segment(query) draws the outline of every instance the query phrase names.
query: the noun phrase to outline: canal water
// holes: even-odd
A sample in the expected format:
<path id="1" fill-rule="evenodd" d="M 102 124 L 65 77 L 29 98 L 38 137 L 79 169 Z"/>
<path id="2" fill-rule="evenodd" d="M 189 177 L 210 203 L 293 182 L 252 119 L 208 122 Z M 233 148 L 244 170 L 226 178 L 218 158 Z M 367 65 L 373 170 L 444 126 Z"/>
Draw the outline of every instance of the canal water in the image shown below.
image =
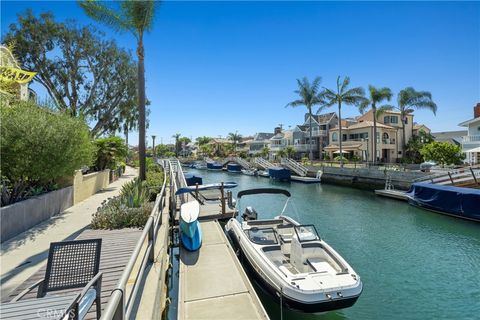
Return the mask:
<path id="1" fill-rule="evenodd" d="M 314 224 L 321 237 L 343 256 L 361 277 L 364 287 L 364 291 L 355 305 L 351 308 L 319 315 L 311 315 L 283 310 L 283 319 L 314 319 L 331 320 L 352 319 L 356 320 L 371 319 L 480 319 L 480 223 L 466 221 L 419 209 L 399 201 L 377 197 L 370 191 L 331 185 L 276 182 L 266 178 L 202 170 L 189 169 L 188 172 L 201 176 L 204 183 L 235 181 L 240 185 L 233 190 L 234 196 L 239 190 L 261 187 L 278 187 L 290 190 L 292 197 L 285 213 L 303 224 Z M 281 212 L 286 198 L 279 195 L 243 197 L 239 206 L 253 205 L 256 209 L 260 219 L 273 217 Z M 280 305 L 256 287 L 257 291 L 271 319 L 280 319 Z"/>

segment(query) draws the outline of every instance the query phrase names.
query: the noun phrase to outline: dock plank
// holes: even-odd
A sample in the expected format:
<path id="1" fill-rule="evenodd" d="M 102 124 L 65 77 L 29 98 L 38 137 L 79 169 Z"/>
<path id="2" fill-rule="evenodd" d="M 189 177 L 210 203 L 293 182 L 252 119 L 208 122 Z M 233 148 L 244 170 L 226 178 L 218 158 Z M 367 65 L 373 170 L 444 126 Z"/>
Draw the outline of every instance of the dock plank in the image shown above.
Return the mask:
<path id="1" fill-rule="evenodd" d="M 76 239 L 78 240 L 83 239 L 102 238 L 102 246 L 100 262 L 100 271 L 103 272 L 102 287 L 101 298 L 102 296 L 102 311 L 106 306 L 111 294 L 121 276 L 140 237 L 142 230 L 138 229 L 108 230 L 99 230 L 87 229 L 80 234 Z M 26 288 L 44 277 L 46 264 L 35 273 L 16 289 L 8 297 L 2 297 L 2 302 L 6 302 L 12 299 Z M 94 305 L 87 315 L 85 319 L 96 319 L 96 310 Z M 32 299 L 36 298 L 37 291 L 33 290 L 21 299 Z M 81 292 L 82 288 L 73 289 L 58 291 L 58 294 L 69 292 Z"/>
<path id="2" fill-rule="evenodd" d="M 180 247 L 180 273 L 178 319 L 268 319 L 268 316 L 220 226 L 217 221 L 202 221 L 201 225 L 203 238 L 202 246 L 197 252 L 190 252 Z"/>

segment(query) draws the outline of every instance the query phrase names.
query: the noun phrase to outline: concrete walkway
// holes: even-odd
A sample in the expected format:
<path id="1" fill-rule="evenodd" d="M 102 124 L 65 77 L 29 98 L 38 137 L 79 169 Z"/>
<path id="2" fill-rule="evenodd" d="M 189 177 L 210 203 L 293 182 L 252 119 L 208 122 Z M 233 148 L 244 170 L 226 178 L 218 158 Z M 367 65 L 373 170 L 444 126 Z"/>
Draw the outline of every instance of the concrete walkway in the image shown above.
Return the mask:
<path id="1" fill-rule="evenodd" d="M 73 239 L 86 229 L 91 222 L 91 218 L 103 201 L 114 196 L 118 195 L 123 184 L 132 179 L 137 175 L 136 169 L 127 167 L 124 175 L 116 181 L 108 185 L 108 187 L 85 200 L 69 208 L 60 214 L 1 244 L 1 270 L 1 282 L 0 291 L 2 298 L 8 295 L 18 286 L 38 270 L 45 264 L 48 257 L 48 251 L 51 242 Z"/>

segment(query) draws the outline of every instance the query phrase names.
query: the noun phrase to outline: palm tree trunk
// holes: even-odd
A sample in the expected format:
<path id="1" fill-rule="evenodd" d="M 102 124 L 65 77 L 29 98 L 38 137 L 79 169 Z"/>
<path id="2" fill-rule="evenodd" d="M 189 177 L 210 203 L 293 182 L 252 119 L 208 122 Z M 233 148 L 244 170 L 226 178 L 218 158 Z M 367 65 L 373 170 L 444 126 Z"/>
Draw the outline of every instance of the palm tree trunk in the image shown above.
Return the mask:
<path id="1" fill-rule="evenodd" d="M 310 162 L 314 161 L 313 160 L 312 140 L 312 118 L 311 107 L 308 107 L 309 115 L 309 154 Z"/>
<path id="2" fill-rule="evenodd" d="M 342 131 L 342 127 L 341 108 L 341 103 L 339 100 L 338 104 L 339 118 L 339 142 L 340 160 L 340 167 L 343 168 L 343 160 L 342 143 L 342 138 L 343 140 Z"/>
<path id="3" fill-rule="evenodd" d="M 373 165 L 377 164 L 376 163 L 377 149 L 377 131 L 376 112 L 376 106 L 374 105 L 372 105 L 373 115 L 374 131 L 373 135 L 374 135 L 373 139 L 374 144 L 373 145 L 373 155 L 374 153 L 373 161 Z"/>
<path id="4" fill-rule="evenodd" d="M 403 136 L 402 149 L 402 158 L 405 158 L 406 143 L 406 139 L 405 124 L 405 120 L 403 116 L 402 119 L 402 132 Z"/>
<path id="5" fill-rule="evenodd" d="M 144 36 L 140 35 L 138 43 L 137 53 L 138 57 L 138 82 L 139 116 L 139 160 L 140 168 L 139 177 L 142 182 L 146 179 L 146 162 L 145 137 L 146 133 L 145 122 L 146 122 L 145 115 L 145 86 L 144 63 L 144 56 L 143 37 Z"/>

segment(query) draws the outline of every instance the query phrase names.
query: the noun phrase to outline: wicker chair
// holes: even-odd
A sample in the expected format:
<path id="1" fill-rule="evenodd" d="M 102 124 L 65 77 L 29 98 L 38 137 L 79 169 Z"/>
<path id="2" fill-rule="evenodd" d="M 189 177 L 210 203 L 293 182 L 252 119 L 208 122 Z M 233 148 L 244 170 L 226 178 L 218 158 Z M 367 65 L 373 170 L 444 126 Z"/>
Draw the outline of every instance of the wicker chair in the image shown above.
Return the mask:
<path id="1" fill-rule="evenodd" d="M 48 258 L 46 271 L 44 279 L 37 282 L 26 289 L 11 301 L 17 301 L 36 287 L 38 287 L 37 297 L 40 298 L 51 292 L 63 290 L 83 287 L 79 300 L 77 313 L 79 319 L 83 319 L 95 301 L 97 319 L 101 318 L 101 289 L 102 273 L 99 273 L 100 255 L 102 239 L 89 239 L 87 240 L 80 240 L 57 242 L 51 243 Z"/>

